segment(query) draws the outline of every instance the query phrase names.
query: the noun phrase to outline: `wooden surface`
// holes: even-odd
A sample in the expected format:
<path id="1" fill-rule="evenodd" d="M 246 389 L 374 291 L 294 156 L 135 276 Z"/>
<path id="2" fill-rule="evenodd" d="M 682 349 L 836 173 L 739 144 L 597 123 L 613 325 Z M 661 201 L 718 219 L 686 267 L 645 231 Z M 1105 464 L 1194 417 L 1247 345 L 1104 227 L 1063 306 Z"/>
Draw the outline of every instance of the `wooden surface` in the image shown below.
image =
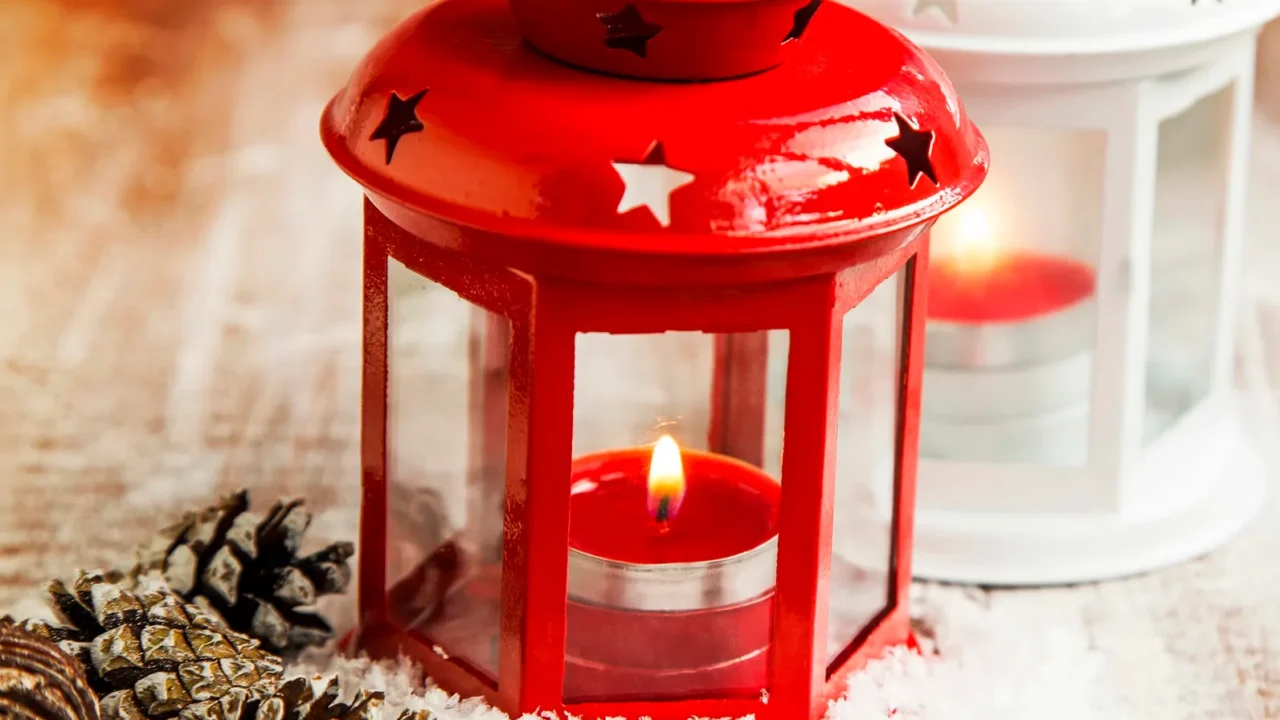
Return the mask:
<path id="1" fill-rule="evenodd" d="M 415 0 L 6 0 L 0 8 L 0 610 L 26 611 L 39 582 L 78 566 L 115 565 L 161 516 L 244 484 L 266 497 L 304 492 L 318 512 L 319 536 L 355 536 L 359 360 L 359 193 L 324 156 L 315 132 L 320 109 L 366 49 Z M 921 585 L 921 607 L 967 612 L 1026 641 L 1065 633 L 1071 650 L 1099 665 L 1062 681 L 1107 696 L 1112 716 L 1207 719 L 1280 717 L 1280 504 L 1273 500 L 1245 535 L 1211 557 L 1169 571 L 1094 587 L 993 593 Z M 1267 135 L 1256 154 L 1255 230 L 1276 214 L 1257 198 L 1280 185 L 1280 140 Z M 1254 345 L 1280 365 L 1280 303 L 1259 305 Z M 1271 234 L 1258 231 L 1251 266 L 1256 287 L 1275 286 Z M 1280 84 L 1280 67 L 1267 67 L 1261 77 Z M 1264 398 L 1263 417 L 1275 417 L 1275 398 Z M 1259 97 L 1280 106 L 1270 84 Z M 1267 364 L 1245 368 L 1256 377 Z"/>

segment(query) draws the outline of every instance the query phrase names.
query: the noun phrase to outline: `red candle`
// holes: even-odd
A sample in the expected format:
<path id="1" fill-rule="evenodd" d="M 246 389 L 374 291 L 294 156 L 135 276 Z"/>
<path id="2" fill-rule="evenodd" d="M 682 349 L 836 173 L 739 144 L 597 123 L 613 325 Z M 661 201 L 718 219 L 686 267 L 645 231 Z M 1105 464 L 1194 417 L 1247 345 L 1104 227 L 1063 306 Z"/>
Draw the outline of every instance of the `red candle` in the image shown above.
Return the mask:
<path id="1" fill-rule="evenodd" d="M 932 320 L 971 324 L 1027 321 L 1069 308 L 1091 297 L 1095 289 L 1095 271 L 1088 264 L 1071 258 L 1018 250 L 1005 252 L 989 258 L 976 258 L 969 254 L 943 255 L 930 263 L 928 317 Z"/>
<path id="2" fill-rule="evenodd" d="M 713 561 L 746 552 L 776 536 L 780 486 L 777 481 L 754 466 L 723 455 L 679 449 L 668 436 L 652 448 L 630 448 L 587 455 L 574 460 L 571 496 L 570 546 L 577 551 L 619 562 L 641 564 L 683 563 Z"/>
<path id="3" fill-rule="evenodd" d="M 570 504 L 570 547 L 578 556 L 597 559 L 571 565 L 570 594 L 567 610 L 565 699 L 581 702 L 610 698 L 641 699 L 695 697 L 708 692 L 730 689 L 751 694 L 767 685 L 778 511 L 781 493 L 778 481 L 749 464 L 714 453 L 680 450 L 669 436 L 654 446 L 613 450 L 580 457 L 574 460 Z M 576 597 L 574 572 L 593 575 L 576 578 L 596 593 Z"/>

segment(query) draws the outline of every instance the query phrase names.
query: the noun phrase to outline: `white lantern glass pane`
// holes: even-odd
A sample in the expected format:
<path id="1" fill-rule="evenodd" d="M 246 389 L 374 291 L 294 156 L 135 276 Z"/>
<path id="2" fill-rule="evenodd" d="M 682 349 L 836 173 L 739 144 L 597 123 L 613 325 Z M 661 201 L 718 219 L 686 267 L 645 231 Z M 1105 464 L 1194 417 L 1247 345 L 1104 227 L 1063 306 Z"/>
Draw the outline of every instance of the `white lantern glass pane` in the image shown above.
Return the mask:
<path id="1" fill-rule="evenodd" d="M 576 337 L 573 446 L 564 698 L 566 702 L 666 700 L 722 696 L 757 697 L 767 688 L 776 559 L 782 417 L 788 334 L 785 330 L 729 334 L 690 332 L 625 335 L 587 332 Z"/>
<path id="2" fill-rule="evenodd" d="M 1144 437 L 1150 443 L 1210 395 L 1221 291 L 1221 270 L 1229 138 L 1231 125 L 1232 89 L 1228 88 L 1193 103 L 1188 109 L 1161 122 L 1159 133 L 1158 169 L 1153 230 Z"/>
<path id="3" fill-rule="evenodd" d="M 1106 139 L 1103 132 L 1036 128 L 983 127 L 996 162 L 983 186 L 961 206 L 939 219 L 932 231 L 929 302 L 921 424 L 921 454 L 925 459 L 1073 467 L 1087 464 L 1096 321 L 1096 270 L 1100 256 Z"/>
<path id="4" fill-rule="evenodd" d="M 897 465 L 897 427 L 901 362 L 903 351 L 903 294 L 905 270 L 887 279 L 842 320 L 842 355 L 839 388 L 835 491 L 832 527 L 832 554 L 829 587 L 827 642 L 829 669 L 839 665 L 893 604 L 895 478 Z"/>
<path id="5" fill-rule="evenodd" d="M 505 476 L 509 326 L 507 319 L 466 302 L 455 293 L 413 272 L 394 258 L 388 261 L 387 400 L 387 552 L 388 606 L 391 620 L 496 685 L 497 671 Z"/>

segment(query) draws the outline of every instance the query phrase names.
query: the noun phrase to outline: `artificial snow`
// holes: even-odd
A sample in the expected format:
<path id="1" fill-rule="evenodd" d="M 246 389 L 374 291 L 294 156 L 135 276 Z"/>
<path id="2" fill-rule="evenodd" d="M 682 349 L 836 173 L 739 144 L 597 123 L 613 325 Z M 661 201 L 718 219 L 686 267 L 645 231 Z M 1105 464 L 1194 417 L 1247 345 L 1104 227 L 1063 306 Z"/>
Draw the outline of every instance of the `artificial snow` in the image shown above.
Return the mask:
<path id="1" fill-rule="evenodd" d="M 922 654 L 896 648 L 851 677 L 845 697 L 831 704 L 827 716 L 831 720 L 1069 720 L 1125 717 L 1125 713 L 1102 692 L 1081 692 L 1099 686 L 1103 657 L 1082 632 L 1054 623 L 1024 617 L 1009 623 L 1010 607 L 1001 608 L 998 620 L 985 596 L 956 587 L 919 586 L 925 598 L 915 598 L 916 627 L 922 647 Z M 475 698 L 460 698 L 434 686 L 410 660 L 384 661 L 344 657 L 327 650 L 312 650 L 290 671 L 296 674 L 338 675 L 346 698 L 361 687 L 386 693 L 385 718 L 395 718 L 404 709 L 429 710 L 437 720 L 509 720 L 508 716 Z M 555 720 L 555 714 L 526 715 L 520 720 Z"/>

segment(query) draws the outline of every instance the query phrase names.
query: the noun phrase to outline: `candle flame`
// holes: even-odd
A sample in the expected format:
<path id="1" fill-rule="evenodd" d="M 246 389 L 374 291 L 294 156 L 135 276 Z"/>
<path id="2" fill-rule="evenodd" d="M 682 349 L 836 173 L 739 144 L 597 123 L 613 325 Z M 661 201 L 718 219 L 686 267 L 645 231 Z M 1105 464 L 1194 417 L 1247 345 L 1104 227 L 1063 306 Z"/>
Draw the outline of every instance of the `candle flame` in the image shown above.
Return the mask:
<path id="1" fill-rule="evenodd" d="M 984 208 L 971 205 L 964 205 L 954 211 L 956 216 L 946 229 L 951 231 L 934 234 L 937 240 L 936 251 L 940 258 L 967 272 L 979 273 L 987 271 L 999 262 L 1003 254 L 990 218 Z"/>
<path id="2" fill-rule="evenodd" d="M 648 508 L 652 517 L 659 522 L 665 522 L 676 515 L 684 497 L 686 486 L 680 450 L 675 440 L 669 435 L 663 435 L 654 446 L 648 477 Z"/>

